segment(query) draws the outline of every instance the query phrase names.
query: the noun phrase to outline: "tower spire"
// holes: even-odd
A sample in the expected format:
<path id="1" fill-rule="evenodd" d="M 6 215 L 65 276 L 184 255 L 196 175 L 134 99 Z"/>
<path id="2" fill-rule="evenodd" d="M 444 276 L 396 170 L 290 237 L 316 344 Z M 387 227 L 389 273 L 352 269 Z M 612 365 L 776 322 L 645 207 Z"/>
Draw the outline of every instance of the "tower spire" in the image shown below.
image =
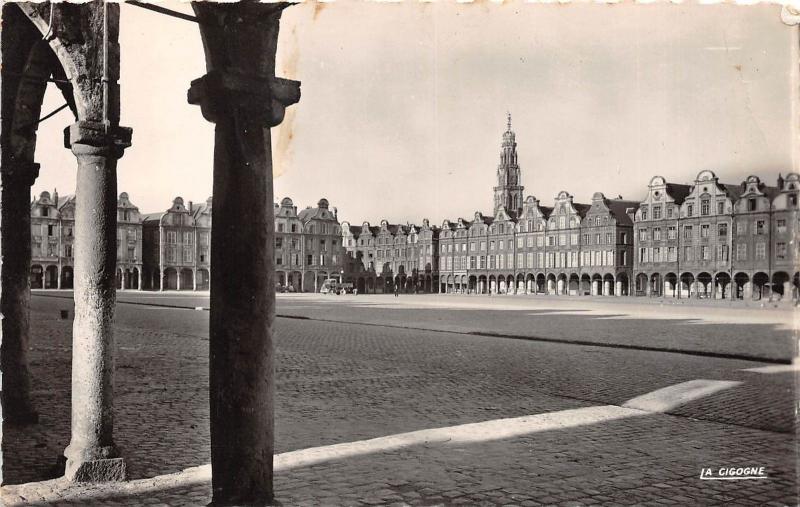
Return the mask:
<path id="1" fill-rule="evenodd" d="M 507 129 L 502 137 L 502 150 L 500 154 L 500 163 L 497 170 L 497 184 L 494 188 L 494 213 L 496 214 L 499 208 L 503 207 L 510 212 L 519 212 L 522 206 L 522 192 L 524 188 L 521 184 L 521 176 L 517 158 L 515 135 L 511 127 L 511 114 L 507 111 Z"/>

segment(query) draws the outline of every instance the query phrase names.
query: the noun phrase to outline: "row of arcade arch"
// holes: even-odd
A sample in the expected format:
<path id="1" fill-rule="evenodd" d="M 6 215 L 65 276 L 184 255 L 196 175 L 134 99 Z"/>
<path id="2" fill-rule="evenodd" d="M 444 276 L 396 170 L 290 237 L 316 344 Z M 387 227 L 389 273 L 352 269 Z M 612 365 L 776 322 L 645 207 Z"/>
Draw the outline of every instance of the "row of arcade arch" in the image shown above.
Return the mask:
<path id="1" fill-rule="evenodd" d="M 626 273 L 620 273 L 616 275 L 609 273 L 580 274 L 574 273 L 530 273 L 523 273 L 503 275 L 452 275 L 442 276 L 439 291 L 443 293 L 492 294 L 536 294 L 559 295 L 591 295 L 620 296 L 629 294 L 629 279 Z"/>
<path id="2" fill-rule="evenodd" d="M 741 299 L 786 298 L 797 299 L 800 292 L 800 273 L 796 272 L 792 275 L 784 271 L 774 272 L 771 277 L 765 272 L 761 271 L 750 273 L 739 271 L 732 275 L 728 272 L 718 272 L 713 275 L 709 272 L 692 273 L 684 272 L 679 275 L 673 272 L 665 273 L 637 273 L 635 280 L 635 294 L 639 296 L 664 297 L 690 297 L 716 299 Z"/>

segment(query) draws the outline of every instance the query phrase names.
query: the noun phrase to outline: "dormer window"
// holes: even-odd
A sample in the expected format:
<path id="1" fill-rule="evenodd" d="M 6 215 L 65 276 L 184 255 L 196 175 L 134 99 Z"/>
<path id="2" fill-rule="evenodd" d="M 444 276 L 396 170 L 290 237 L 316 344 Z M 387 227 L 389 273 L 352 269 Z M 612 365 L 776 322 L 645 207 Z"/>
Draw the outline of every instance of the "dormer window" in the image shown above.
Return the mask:
<path id="1" fill-rule="evenodd" d="M 41 210 L 41 216 L 46 217 L 50 216 L 49 215 L 49 208 L 47 207 L 42 207 Z"/>
<path id="2" fill-rule="evenodd" d="M 748 203 L 747 210 L 750 211 L 756 211 L 756 199 L 754 198 L 750 198 L 748 199 Z"/>

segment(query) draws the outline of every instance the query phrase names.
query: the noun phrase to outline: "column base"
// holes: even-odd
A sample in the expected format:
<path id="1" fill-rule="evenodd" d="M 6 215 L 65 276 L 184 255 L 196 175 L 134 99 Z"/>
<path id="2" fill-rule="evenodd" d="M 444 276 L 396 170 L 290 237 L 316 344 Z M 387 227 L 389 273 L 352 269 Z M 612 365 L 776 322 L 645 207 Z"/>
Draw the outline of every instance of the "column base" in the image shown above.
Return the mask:
<path id="1" fill-rule="evenodd" d="M 71 482 L 85 482 L 89 483 L 122 481 L 126 480 L 126 465 L 123 458 L 105 458 L 79 462 L 75 462 L 71 460 L 67 460 L 64 477 Z"/>

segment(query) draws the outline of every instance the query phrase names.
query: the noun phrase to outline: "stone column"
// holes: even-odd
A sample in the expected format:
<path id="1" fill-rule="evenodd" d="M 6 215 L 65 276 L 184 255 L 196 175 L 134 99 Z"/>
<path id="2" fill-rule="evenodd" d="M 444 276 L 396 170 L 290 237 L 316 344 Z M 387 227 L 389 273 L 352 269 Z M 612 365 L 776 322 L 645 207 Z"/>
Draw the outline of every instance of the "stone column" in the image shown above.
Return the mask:
<path id="1" fill-rule="evenodd" d="M 72 380 L 72 430 L 71 441 L 64 454 L 67 459 L 65 476 L 69 480 L 84 482 L 119 480 L 125 479 L 125 465 L 113 441 L 113 397 L 115 344 L 112 325 L 115 303 L 117 186 L 116 165 L 125 147 L 130 145 L 131 129 L 119 127 L 110 127 L 98 122 L 80 121 L 65 129 L 65 143 L 76 156 L 78 162 L 76 195 L 74 257 L 74 294 L 75 314 L 73 327 Z"/>
<path id="2" fill-rule="evenodd" d="M 193 285 L 192 289 L 193 291 L 197 291 L 197 270 L 195 269 L 192 270 L 193 276 Z"/>
<path id="3" fill-rule="evenodd" d="M 269 505 L 273 499 L 272 467 L 274 444 L 274 378 L 273 323 L 275 310 L 274 231 L 270 128 L 282 122 L 286 106 L 299 101 L 299 83 L 274 77 L 280 13 L 288 4 L 193 2 L 192 6 L 197 16 L 205 50 L 208 74 L 192 83 L 188 102 L 200 105 L 204 117 L 215 124 L 213 235 L 211 239 L 210 386 L 212 501 L 215 506 L 242 505 Z"/>
<path id="4" fill-rule="evenodd" d="M 139 291 L 143 290 L 143 273 L 142 268 L 143 267 L 139 266 L 138 271 L 138 278 L 137 283 L 138 281 L 137 290 L 139 290 Z"/>
<path id="5" fill-rule="evenodd" d="M 121 276 L 120 275 L 121 283 L 121 290 L 126 290 L 127 288 L 127 270 L 120 270 Z"/>
<path id="6" fill-rule="evenodd" d="M 621 296 L 622 294 L 622 282 L 618 280 L 615 284 L 615 295 L 617 296 Z"/>
<path id="7" fill-rule="evenodd" d="M 178 291 L 182 290 L 182 269 L 180 268 L 176 268 L 176 279 L 177 289 Z"/>
<path id="8" fill-rule="evenodd" d="M 0 199 L 2 223 L 0 245 L 0 255 L 2 259 L 2 290 L 0 298 L 0 306 L 2 314 L 2 339 L 0 343 L 0 369 L 2 373 L 2 416 L 4 421 L 13 424 L 30 424 L 38 422 L 38 415 L 34 409 L 30 396 L 31 382 L 27 353 L 30 334 L 30 280 L 31 258 L 31 226 L 30 217 L 31 187 L 39 172 L 39 164 L 14 161 L 4 161 L 2 169 L 2 195 Z"/>

